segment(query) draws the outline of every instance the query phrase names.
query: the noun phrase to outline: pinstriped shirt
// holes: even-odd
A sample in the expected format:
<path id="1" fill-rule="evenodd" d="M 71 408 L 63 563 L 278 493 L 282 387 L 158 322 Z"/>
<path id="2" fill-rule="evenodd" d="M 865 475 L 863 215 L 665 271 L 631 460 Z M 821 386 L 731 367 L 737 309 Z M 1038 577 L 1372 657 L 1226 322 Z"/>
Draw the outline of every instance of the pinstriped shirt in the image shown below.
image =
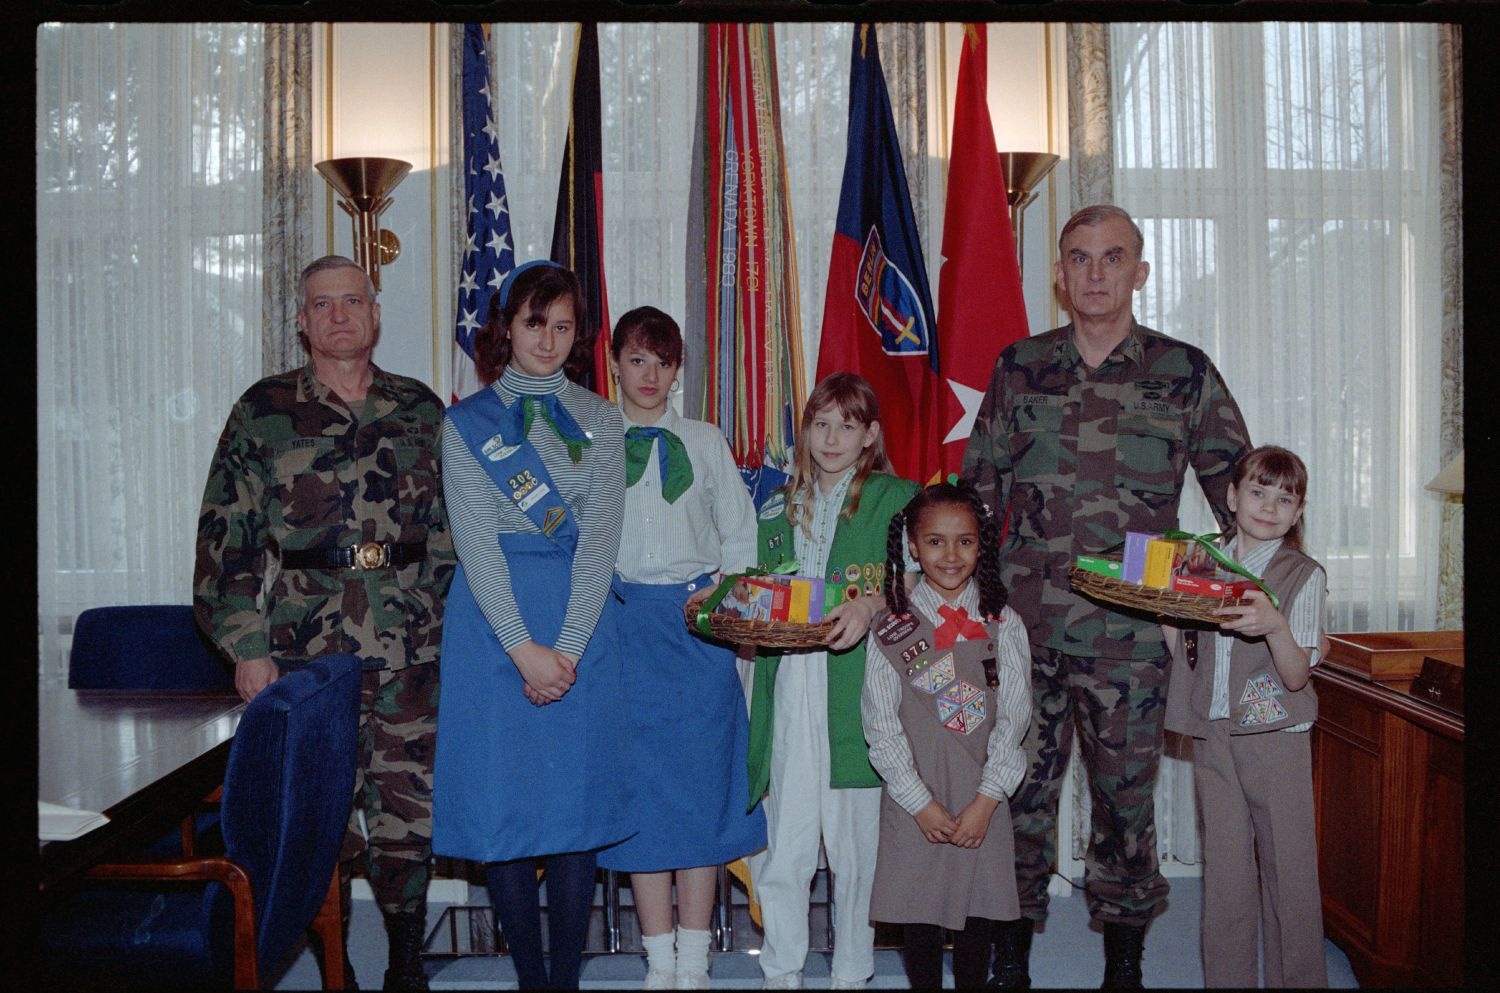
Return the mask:
<path id="1" fill-rule="evenodd" d="M 554 649 L 576 657 L 582 656 L 597 623 L 611 582 L 620 543 L 625 489 L 623 430 L 619 409 L 558 373 L 546 378 L 527 377 L 509 366 L 491 387 L 508 406 L 522 395 L 556 394 L 591 440 L 578 463 L 572 462 L 563 443 L 543 417 L 535 417 L 526 437 L 536 448 L 579 531 L 565 620 Z M 506 493 L 499 491 L 449 419 L 443 424 L 443 485 L 455 547 L 474 597 L 506 652 L 532 638 L 515 602 L 510 567 L 496 540 L 500 533 L 542 533 Z"/>
<path id="2" fill-rule="evenodd" d="M 1026 759 L 1020 744 L 1031 720 L 1030 653 L 1024 624 L 1009 606 L 1005 607 L 997 634 L 997 667 L 998 679 L 996 717 L 987 741 L 988 752 L 977 791 L 1002 803 L 1017 787 L 1025 771 Z M 886 660 L 884 648 L 872 630 L 867 642 L 868 659 L 860 708 L 871 761 L 893 801 L 914 816 L 934 798 L 918 773 L 910 744 L 898 716 L 902 689 L 901 677 Z M 919 582 L 910 595 L 910 606 L 935 626 L 942 621 L 937 609 L 947 602 L 924 582 Z M 979 617 L 979 600 L 977 586 L 971 581 L 952 603 Z"/>
<path id="3" fill-rule="evenodd" d="M 657 459 L 662 440 L 654 440 L 643 476 L 626 490 L 626 516 L 632 526 L 621 538 L 617 571 L 624 581 L 636 583 L 674 583 L 690 581 L 705 573 L 742 571 L 755 564 L 757 529 L 755 509 L 723 434 L 711 424 L 681 417 L 669 407 L 653 425 L 680 437 L 692 465 L 694 481 L 673 504 L 663 498 Z M 637 425 L 625 418 L 626 430 Z"/>
<path id="4" fill-rule="evenodd" d="M 1327 584 L 1321 569 L 1308 578 L 1292 602 L 1284 607 L 1291 633 L 1297 644 L 1310 651 L 1310 667 L 1320 662 L 1319 647 Z M 1210 720 L 1229 719 L 1231 702 L 1229 696 L 1230 657 L 1235 641 L 1233 636 L 1215 634 L 1213 692 L 1208 716 Z M 1257 577 L 1262 574 L 1282 544 L 1282 538 L 1264 542 L 1242 558 L 1237 558 L 1238 540 L 1236 536 L 1223 551 Z M 1310 730 L 1312 723 L 1304 723 L 1278 730 L 1287 732 L 1298 732 Z M 1222 579 L 1237 579 L 1242 578 L 1220 569 L 1217 576 Z"/>

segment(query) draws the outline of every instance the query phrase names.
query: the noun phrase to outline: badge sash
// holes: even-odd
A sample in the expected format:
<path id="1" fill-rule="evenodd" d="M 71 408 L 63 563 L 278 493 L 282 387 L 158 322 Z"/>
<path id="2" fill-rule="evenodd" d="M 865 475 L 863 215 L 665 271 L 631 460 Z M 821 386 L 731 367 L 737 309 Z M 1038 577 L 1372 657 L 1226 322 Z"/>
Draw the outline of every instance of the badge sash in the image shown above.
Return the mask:
<path id="1" fill-rule="evenodd" d="M 519 397 L 513 407 L 507 407 L 492 390 L 484 390 L 451 407 L 447 413 L 475 459 L 491 478 L 496 487 L 510 498 L 547 538 L 570 550 L 577 545 L 577 526 L 535 447 L 522 433 L 524 418 Z"/>

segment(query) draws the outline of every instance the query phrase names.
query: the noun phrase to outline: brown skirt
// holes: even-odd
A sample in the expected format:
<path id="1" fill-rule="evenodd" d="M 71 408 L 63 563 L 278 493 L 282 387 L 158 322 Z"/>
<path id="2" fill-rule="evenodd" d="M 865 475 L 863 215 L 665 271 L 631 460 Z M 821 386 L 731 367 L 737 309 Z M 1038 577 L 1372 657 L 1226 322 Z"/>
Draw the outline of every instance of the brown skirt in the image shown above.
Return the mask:
<path id="1" fill-rule="evenodd" d="M 1020 915 L 1015 868 L 1013 832 L 1008 803 L 1002 801 L 994 811 L 986 837 L 977 850 L 928 842 L 918 827 L 915 819 L 886 795 L 882 795 L 880 836 L 870 910 L 871 920 L 886 923 L 928 923 L 954 930 L 963 930 L 969 917 L 1014 921 Z M 964 806 L 948 807 L 955 817 Z"/>

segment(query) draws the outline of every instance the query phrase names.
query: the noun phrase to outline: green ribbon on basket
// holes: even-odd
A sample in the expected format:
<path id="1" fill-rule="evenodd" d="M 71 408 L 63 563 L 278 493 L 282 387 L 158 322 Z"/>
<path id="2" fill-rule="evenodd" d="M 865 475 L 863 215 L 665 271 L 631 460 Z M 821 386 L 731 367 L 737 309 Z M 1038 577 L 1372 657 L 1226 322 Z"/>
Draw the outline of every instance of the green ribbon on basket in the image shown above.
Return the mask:
<path id="1" fill-rule="evenodd" d="M 744 578 L 772 574 L 788 575 L 795 574 L 798 567 L 797 562 L 791 561 L 780 565 L 772 569 L 752 568 L 738 574 L 726 575 L 714 592 L 700 603 L 695 620 L 695 626 L 700 634 L 706 637 L 713 637 L 710 619 L 715 609 L 727 595 L 735 583 Z"/>
<path id="2" fill-rule="evenodd" d="M 1213 542 L 1223 536 L 1219 533 L 1196 535 L 1188 532 L 1176 530 L 1163 531 L 1163 538 L 1170 540 L 1184 540 L 1200 545 L 1214 561 L 1226 570 L 1250 580 L 1267 595 L 1273 607 L 1279 610 L 1279 599 L 1261 579 L 1220 550 Z"/>

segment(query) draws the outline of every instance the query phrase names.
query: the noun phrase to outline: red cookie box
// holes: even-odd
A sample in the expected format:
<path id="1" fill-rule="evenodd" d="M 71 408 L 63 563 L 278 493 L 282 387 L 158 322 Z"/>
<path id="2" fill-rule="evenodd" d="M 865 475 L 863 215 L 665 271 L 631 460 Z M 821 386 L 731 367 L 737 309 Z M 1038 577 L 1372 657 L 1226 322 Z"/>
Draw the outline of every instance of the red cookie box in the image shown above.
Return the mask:
<path id="1" fill-rule="evenodd" d="M 1259 588 L 1254 582 L 1246 580 L 1229 582 L 1198 576 L 1177 575 L 1172 577 L 1170 589 L 1174 591 L 1218 598 L 1236 600 L 1241 598 L 1250 590 Z"/>

